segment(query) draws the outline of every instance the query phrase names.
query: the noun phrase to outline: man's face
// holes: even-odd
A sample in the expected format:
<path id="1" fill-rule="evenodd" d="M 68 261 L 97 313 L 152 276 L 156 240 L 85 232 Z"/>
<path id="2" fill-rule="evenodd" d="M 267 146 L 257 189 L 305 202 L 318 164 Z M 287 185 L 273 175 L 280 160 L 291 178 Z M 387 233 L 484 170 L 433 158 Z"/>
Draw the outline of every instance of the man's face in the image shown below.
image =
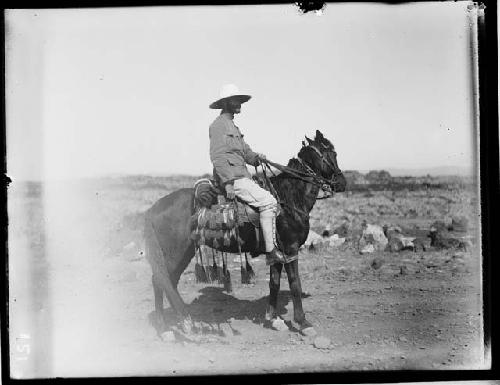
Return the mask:
<path id="1" fill-rule="evenodd" d="M 230 98 L 228 101 L 228 105 L 229 111 L 235 114 L 237 114 L 241 112 L 241 104 L 238 100 L 234 98 Z"/>

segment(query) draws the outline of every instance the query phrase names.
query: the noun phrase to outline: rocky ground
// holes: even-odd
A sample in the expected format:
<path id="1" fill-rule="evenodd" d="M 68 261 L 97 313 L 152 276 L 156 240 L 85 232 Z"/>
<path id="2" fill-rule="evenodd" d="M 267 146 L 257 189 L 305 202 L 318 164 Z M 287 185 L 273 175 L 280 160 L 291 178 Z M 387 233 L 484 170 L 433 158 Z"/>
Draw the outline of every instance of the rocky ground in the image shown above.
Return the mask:
<path id="1" fill-rule="evenodd" d="M 350 238 L 340 247 L 322 247 L 301 251 L 299 264 L 303 289 L 303 302 L 307 317 L 315 326 L 319 336 L 314 338 L 302 336 L 291 321 L 293 311 L 285 272 L 282 278 L 279 309 L 287 327 L 281 332 L 263 326 L 268 292 L 268 270 L 261 256 L 251 261 L 257 277 L 254 284 L 241 285 L 239 258 L 233 255 L 230 264 L 234 291 L 227 294 L 220 285 L 195 283 L 194 260 L 180 279 L 179 289 L 199 329 L 194 334 L 186 336 L 172 329 L 155 330 L 151 322 L 154 307 L 150 268 L 143 256 L 140 241 L 130 237 L 130 232 L 114 228 L 118 218 L 109 207 L 124 205 L 123 199 L 116 201 L 117 192 L 98 190 L 91 205 L 74 204 L 78 197 L 72 196 L 62 203 L 60 195 L 56 205 L 73 209 L 50 211 L 50 202 L 46 203 L 42 220 L 51 224 L 42 249 L 36 249 L 34 244 L 25 245 L 25 252 L 45 253 L 46 258 L 30 265 L 16 264 L 12 273 L 18 277 L 36 268 L 42 273 L 34 274 L 41 286 L 26 298 L 38 323 L 33 329 L 32 342 L 45 341 L 44 346 L 33 346 L 28 361 L 17 361 L 17 377 L 60 376 L 173 375 L 200 374 L 347 371 L 378 371 L 400 369 L 448 370 L 453 369 L 478 369 L 487 367 L 482 337 L 481 262 L 476 240 L 469 250 L 448 249 L 440 250 L 359 253 Z M 404 229 L 424 230 L 432 221 L 455 213 L 450 207 L 465 198 L 461 196 L 444 208 L 424 203 L 424 210 L 435 210 L 428 216 L 418 212 L 421 198 L 409 197 L 405 210 L 415 209 L 417 215 L 372 215 L 363 211 L 374 206 L 373 199 L 380 199 L 376 210 L 387 210 L 393 202 L 386 195 L 376 197 L 339 196 L 329 203 L 320 203 L 312 214 L 312 224 L 318 228 L 327 221 L 341 221 L 343 215 L 353 219 L 353 228 L 357 228 L 363 218 L 381 225 L 383 221 L 403 225 Z M 22 287 L 14 285 L 15 298 L 22 298 Z M 165 317 L 173 320 L 173 314 L 166 304 Z M 141 194 L 140 207 L 148 206 Z M 14 323 L 11 334 L 20 335 Z M 37 361 L 30 371 L 26 364 Z M 20 243 L 14 251 L 23 253 Z M 335 210 L 335 215 L 327 216 L 328 210 Z M 21 226 L 18 233 L 29 231 Z M 426 199 L 438 201 L 435 195 Z M 339 215 L 337 207 L 345 207 Z M 38 218 L 31 216 L 31 224 Z"/>

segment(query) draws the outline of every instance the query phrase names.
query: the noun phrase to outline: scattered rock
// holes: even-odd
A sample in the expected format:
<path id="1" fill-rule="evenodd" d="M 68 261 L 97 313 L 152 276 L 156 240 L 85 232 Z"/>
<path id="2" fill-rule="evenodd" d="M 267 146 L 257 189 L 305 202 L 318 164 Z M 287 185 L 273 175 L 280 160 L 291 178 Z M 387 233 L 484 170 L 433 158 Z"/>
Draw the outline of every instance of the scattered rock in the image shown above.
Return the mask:
<path id="1" fill-rule="evenodd" d="M 168 331 L 163 332 L 160 336 L 162 340 L 162 341 L 167 342 L 175 342 L 176 340 L 176 339 L 175 335 L 173 331 L 170 330 Z"/>
<path id="2" fill-rule="evenodd" d="M 414 250 L 413 240 L 417 239 L 414 237 L 408 237 L 403 235 L 401 228 L 397 226 L 393 226 L 389 227 L 388 225 L 384 225 L 383 228 L 384 234 L 388 240 L 388 243 L 385 249 L 392 252 L 397 252 L 405 249 Z"/>
<path id="3" fill-rule="evenodd" d="M 309 327 L 302 330 L 301 329 L 301 333 L 305 336 L 309 337 L 313 337 L 317 335 L 317 334 L 316 330 L 312 327 Z"/>
<path id="4" fill-rule="evenodd" d="M 402 232 L 402 229 L 398 226 L 394 226 L 385 224 L 382 228 L 385 236 L 386 236 L 387 239 L 394 237 L 398 238 L 397 237 L 401 236 Z"/>
<path id="5" fill-rule="evenodd" d="M 346 239 L 347 238 L 342 238 L 337 235 L 339 234 L 335 234 L 330 237 L 329 238 L 329 246 L 333 247 L 337 247 L 343 245 Z"/>
<path id="6" fill-rule="evenodd" d="M 362 224 L 363 231 L 359 240 L 359 248 L 362 253 L 367 253 L 372 252 L 376 250 L 381 251 L 385 249 L 388 241 L 381 226 L 376 225 L 368 224 L 364 221 Z"/>
<path id="7" fill-rule="evenodd" d="M 327 337 L 319 336 L 315 338 L 313 343 L 314 347 L 318 348 L 319 349 L 328 349 L 331 343 L 331 340 Z"/>
<path id="8" fill-rule="evenodd" d="M 413 240 L 414 250 L 416 252 L 423 252 L 427 250 L 430 245 L 428 240 L 421 238 L 416 238 Z"/>
<path id="9" fill-rule="evenodd" d="M 341 225 L 334 229 L 333 233 L 338 235 L 338 236 L 342 238 L 346 238 L 348 236 L 349 230 L 349 226 L 347 222 L 345 222 L 341 224 Z"/>
<path id="10" fill-rule="evenodd" d="M 417 238 L 413 237 L 411 237 L 401 236 L 400 239 L 403 245 L 403 249 L 415 250 L 414 249 L 414 245 L 413 241 Z"/>
<path id="11" fill-rule="evenodd" d="M 453 259 L 458 259 L 456 260 L 462 259 L 467 255 L 463 252 L 455 252 L 452 256 Z"/>
<path id="12" fill-rule="evenodd" d="M 310 230 L 307 238 L 303 246 L 309 249 L 314 249 L 326 246 L 329 247 L 337 247 L 341 245 L 345 242 L 346 238 L 341 238 L 338 234 L 334 234 L 330 236 L 326 234 L 324 230 L 323 236 L 321 236 L 313 230 Z"/>
<path id="13" fill-rule="evenodd" d="M 399 237 L 391 237 L 388 242 L 387 246 L 387 250 L 393 252 L 398 252 L 402 250 L 403 250 L 404 246 L 403 243 Z"/>
<path id="14" fill-rule="evenodd" d="M 201 321 L 196 323 L 195 324 L 196 328 L 203 333 L 211 333 L 213 330 L 213 326 L 206 322 Z"/>
<path id="15" fill-rule="evenodd" d="M 455 238 L 451 234 L 446 231 L 441 231 L 434 229 L 436 228 L 432 228 L 428 235 L 431 240 L 430 246 L 434 247 L 439 250 L 444 249 L 456 248 L 466 250 L 467 248 L 466 244 L 463 240 Z"/>
<path id="16" fill-rule="evenodd" d="M 361 254 L 364 254 L 371 253 L 375 252 L 375 248 L 373 244 L 367 244 L 369 245 L 365 245 L 360 251 Z"/>
<path id="17" fill-rule="evenodd" d="M 466 232 L 468 229 L 468 219 L 464 216 L 454 216 L 451 223 L 450 230 L 460 232 Z"/>
<path id="18" fill-rule="evenodd" d="M 306 344 L 313 344 L 314 340 L 314 336 L 309 336 L 302 334 L 300 336 L 302 341 Z"/>
<path id="19" fill-rule="evenodd" d="M 370 266 L 374 269 L 376 270 L 380 268 L 384 262 L 383 259 L 379 258 L 380 257 L 375 257 L 372 262 Z"/>
<path id="20" fill-rule="evenodd" d="M 305 242 L 304 241 L 304 246 L 308 248 L 314 248 L 319 246 L 324 243 L 328 242 L 329 241 L 325 241 L 325 239 L 314 231 L 310 230 L 308 234 L 308 236 Z"/>
<path id="21" fill-rule="evenodd" d="M 220 325 L 220 329 L 224 335 L 224 336 L 228 337 L 232 337 L 234 335 L 233 331 L 231 327 L 228 323 L 223 323 L 221 324 Z"/>
<path id="22" fill-rule="evenodd" d="M 271 325 L 272 329 L 279 331 L 288 331 L 289 329 L 288 327 L 282 318 L 278 317 L 273 320 L 272 319 Z"/>

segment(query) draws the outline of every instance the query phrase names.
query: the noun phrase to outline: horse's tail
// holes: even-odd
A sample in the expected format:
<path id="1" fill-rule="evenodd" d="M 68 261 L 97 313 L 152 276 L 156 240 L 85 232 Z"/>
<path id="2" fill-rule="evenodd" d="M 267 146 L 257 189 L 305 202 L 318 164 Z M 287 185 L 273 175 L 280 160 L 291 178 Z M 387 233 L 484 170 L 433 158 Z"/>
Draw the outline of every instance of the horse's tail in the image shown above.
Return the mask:
<path id="1" fill-rule="evenodd" d="M 182 315 L 187 315 L 185 305 L 179 295 L 175 286 L 172 282 L 172 279 L 166 263 L 165 254 L 159 242 L 158 237 L 153 224 L 152 219 L 146 216 L 145 221 L 144 235 L 145 241 L 145 250 L 146 258 L 151 266 L 154 279 L 160 286 L 170 303 L 170 305 Z"/>
<path id="2" fill-rule="evenodd" d="M 153 226 L 151 219 L 146 217 L 144 225 L 144 232 L 145 256 L 147 260 L 150 264 L 152 268 L 153 274 L 157 272 L 154 269 L 155 261 L 160 261 L 164 259 L 164 254 L 162 249 L 160 245 L 155 232 Z"/>

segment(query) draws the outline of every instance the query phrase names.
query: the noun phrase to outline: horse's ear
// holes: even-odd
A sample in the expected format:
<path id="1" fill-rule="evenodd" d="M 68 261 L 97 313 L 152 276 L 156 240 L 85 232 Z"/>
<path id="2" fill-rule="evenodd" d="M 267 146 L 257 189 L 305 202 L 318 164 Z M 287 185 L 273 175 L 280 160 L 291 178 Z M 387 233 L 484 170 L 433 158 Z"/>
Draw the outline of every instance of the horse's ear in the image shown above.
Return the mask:
<path id="1" fill-rule="evenodd" d="M 306 135 L 305 138 L 308 142 L 311 146 L 314 142 L 314 141 L 310 139 L 309 139 Z"/>
<path id="2" fill-rule="evenodd" d="M 306 145 L 305 141 L 302 141 L 302 146 L 305 147 Z"/>
<path id="3" fill-rule="evenodd" d="M 318 130 L 316 130 L 316 138 L 314 139 L 319 140 L 320 140 L 324 138 L 322 133 Z"/>

